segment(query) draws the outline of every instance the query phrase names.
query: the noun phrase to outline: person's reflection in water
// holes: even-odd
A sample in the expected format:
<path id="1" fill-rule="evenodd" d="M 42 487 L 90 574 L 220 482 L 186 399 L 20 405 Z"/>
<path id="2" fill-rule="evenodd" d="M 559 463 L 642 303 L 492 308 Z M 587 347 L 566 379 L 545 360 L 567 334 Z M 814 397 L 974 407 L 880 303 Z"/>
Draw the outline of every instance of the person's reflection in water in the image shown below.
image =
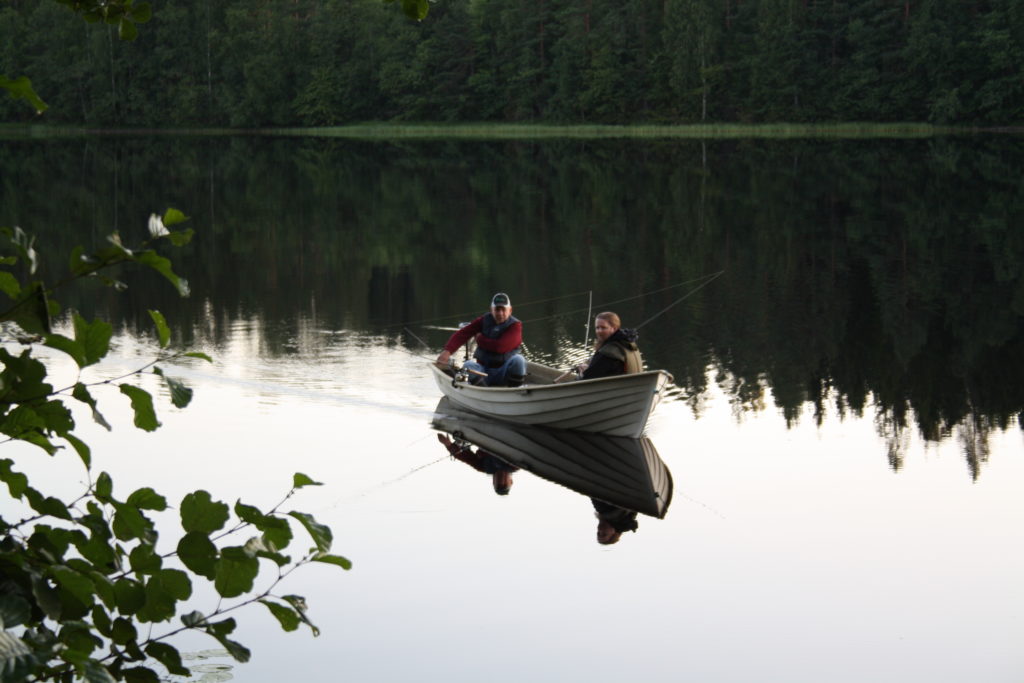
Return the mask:
<path id="1" fill-rule="evenodd" d="M 592 498 L 591 501 L 598 519 L 597 536 L 597 543 L 604 545 L 616 544 L 624 531 L 636 531 L 638 527 L 637 512 L 633 511 Z"/>
<path id="2" fill-rule="evenodd" d="M 496 495 L 508 495 L 513 483 L 512 474 L 520 469 L 505 462 L 496 456 L 480 449 L 474 451 L 468 443 L 457 441 L 453 442 L 446 434 L 437 434 L 438 441 L 443 444 L 453 457 L 481 472 L 492 475 L 492 482 Z"/>

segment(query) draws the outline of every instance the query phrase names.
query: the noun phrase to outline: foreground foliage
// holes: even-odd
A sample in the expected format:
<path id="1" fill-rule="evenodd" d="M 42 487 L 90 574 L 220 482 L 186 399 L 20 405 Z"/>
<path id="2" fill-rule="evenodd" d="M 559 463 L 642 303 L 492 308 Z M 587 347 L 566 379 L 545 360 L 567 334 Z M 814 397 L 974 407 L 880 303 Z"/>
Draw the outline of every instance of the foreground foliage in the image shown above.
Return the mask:
<path id="1" fill-rule="evenodd" d="M 248 661 L 251 652 L 230 637 L 237 623 L 226 614 L 253 602 L 261 602 L 288 632 L 304 623 L 316 634 L 302 596 L 274 592 L 280 581 L 298 567 L 315 561 L 349 569 L 347 559 L 330 554 L 332 531 L 304 512 L 280 510 L 297 489 L 318 483 L 298 472 L 284 501 L 266 512 L 239 500 L 232 508 L 200 489 L 184 496 L 177 508 L 181 528 L 160 534 L 155 516 L 170 509 L 167 499 L 148 485 L 121 496 L 107 471 L 92 478 L 92 449 L 75 434 L 74 404 L 86 408 L 97 423 L 110 430 L 94 392 L 114 386 L 131 401 L 135 427 L 151 432 L 159 427 L 152 395 L 135 382 L 145 371 L 159 376 L 176 408 L 188 406 L 193 391 L 166 373 L 158 363 L 187 359 L 210 360 L 204 353 L 169 351 L 171 331 L 160 312 L 150 310 L 161 352 L 155 360 L 125 377 L 85 383 L 80 370 L 100 363 L 109 353 L 113 327 L 103 320 L 87 321 L 76 313 L 70 315 L 70 336 L 53 331 L 51 320 L 62 312 L 53 295 L 68 285 L 87 278 L 121 290 L 125 285 L 110 274 L 116 267 L 135 264 L 156 270 L 185 297 L 189 286 L 155 248 L 159 243 L 186 244 L 193 231 L 168 229 L 186 219 L 179 211 L 169 210 L 161 217 L 150 217 L 148 241 L 130 249 L 115 232 L 107 246 L 91 254 L 74 248 L 68 263 L 69 274 L 51 286 L 38 276 L 39 257 L 34 240 L 20 229 L 3 229 L 0 250 L 0 335 L 0 432 L 11 441 L 31 443 L 52 457 L 73 451 L 84 466 L 88 481 L 81 495 L 68 501 L 37 488 L 11 458 L 0 458 L 0 480 L 9 492 L 0 521 L 0 681 L 30 680 L 157 681 L 161 670 L 180 675 L 190 675 L 169 638 L 185 630 L 202 631 L 214 638 L 238 661 Z M 78 380 L 59 390 L 48 382 L 48 364 L 33 352 L 41 345 L 68 355 L 79 369 Z M 208 582 L 220 598 L 213 610 L 184 612 L 199 580 Z M 292 544 L 294 522 L 312 538 L 312 547 L 295 559 L 282 553 Z M 267 588 L 256 590 L 262 560 L 274 570 Z M 153 626 L 168 623 L 161 632 Z"/>

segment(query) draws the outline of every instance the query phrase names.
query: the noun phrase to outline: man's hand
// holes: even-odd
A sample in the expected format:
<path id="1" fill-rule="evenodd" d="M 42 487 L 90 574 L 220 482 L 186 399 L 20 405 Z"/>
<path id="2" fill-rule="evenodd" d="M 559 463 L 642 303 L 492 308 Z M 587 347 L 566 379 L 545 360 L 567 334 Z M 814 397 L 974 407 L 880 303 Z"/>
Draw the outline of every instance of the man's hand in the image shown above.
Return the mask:
<path id="1" fill-rule="evenodd" d="M 440 366 L 448 366 L 450 358 L 452 353 L 447 350 L 445 350 L 440 353 L 435 362 Z"/>

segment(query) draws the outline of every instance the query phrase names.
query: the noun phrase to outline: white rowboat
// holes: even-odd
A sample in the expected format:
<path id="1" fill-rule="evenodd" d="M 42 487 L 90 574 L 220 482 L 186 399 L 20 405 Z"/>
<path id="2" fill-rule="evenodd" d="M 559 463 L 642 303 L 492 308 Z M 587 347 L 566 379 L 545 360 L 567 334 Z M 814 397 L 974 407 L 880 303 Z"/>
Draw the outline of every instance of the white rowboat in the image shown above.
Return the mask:
<path id="1" fill-rule="evenodd" d="M 641 438 L 649 416 L 659 399 L 662 391 L 672 379 L 669 373 L 659 370 L 585 380 L 576 380 L 555 384 L 554 380 L 564 374 L 560 370 L 528 361 L 525 383 L 522 387 L 482 387 L 456 379 L 451 370 L 430 364 L 435 379 L 442 393 L 456 405 L 483 416 L 514 423 L 634 438 Z"/>

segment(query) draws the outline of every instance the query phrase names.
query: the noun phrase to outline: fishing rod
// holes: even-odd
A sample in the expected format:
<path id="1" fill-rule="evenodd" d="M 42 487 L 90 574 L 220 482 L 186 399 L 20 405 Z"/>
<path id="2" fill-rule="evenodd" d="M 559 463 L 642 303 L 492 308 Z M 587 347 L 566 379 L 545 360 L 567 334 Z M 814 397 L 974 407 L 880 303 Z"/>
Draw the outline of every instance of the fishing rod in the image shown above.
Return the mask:
<path id="1" fill-rule="evenodd" d="M 589 332 L 591 315 L 593 306 L 592 305 L 592 289 L 590 293 L 588 305 L 588 310 L 585 327 L 585 338 L 583 348 L 586 350 L 589 339 Z"/>

